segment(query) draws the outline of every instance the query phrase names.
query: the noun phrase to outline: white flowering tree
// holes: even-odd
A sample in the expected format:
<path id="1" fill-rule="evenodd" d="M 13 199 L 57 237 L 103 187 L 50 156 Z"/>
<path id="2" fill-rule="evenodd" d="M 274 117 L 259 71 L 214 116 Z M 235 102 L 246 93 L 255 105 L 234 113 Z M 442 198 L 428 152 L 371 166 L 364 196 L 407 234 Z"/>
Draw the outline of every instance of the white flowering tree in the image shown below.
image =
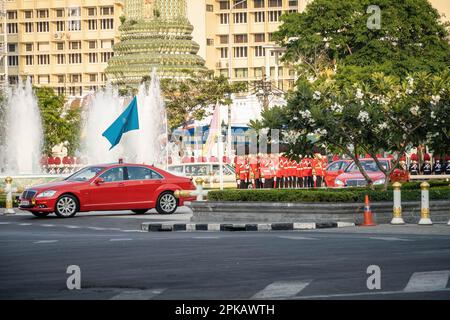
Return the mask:
<path id="1" fill-rule="evenodd" d="M 299 83 L 298 89 L 289 102 L 286 111 L 290 129 L 318 134 L 320 142 L 339 149 L 354 160 L 369 185 L 372 185 L 372 181 L 359 162 L 358 155 L 362 153 L 371 154 L 381 171 L 388 177 L 397 168 L 399 158 L 408 148 L 422 144 L 427 144 L 442 153 L 449 149 L 450 117 L 450 77 L 447 71 L 441 74 L 433 75 L 421 73 L 415 74 L 402 81 L 394 76 L 386 76 L 381 73 L 373 74 L 370 80 L 349 85 L 338 85 L 333 81 L 311 82 L 305 81 Z M 384 151 L 393 155 L 393 166 L 385 169 L 378 160 L 376 155 Z M 291 149 L 295 149 L 295 144 L 291 144 Z M 385 188 L 390 179 L 386 179 Z M 293 152 L 302 152 L 300 149 Z"/>

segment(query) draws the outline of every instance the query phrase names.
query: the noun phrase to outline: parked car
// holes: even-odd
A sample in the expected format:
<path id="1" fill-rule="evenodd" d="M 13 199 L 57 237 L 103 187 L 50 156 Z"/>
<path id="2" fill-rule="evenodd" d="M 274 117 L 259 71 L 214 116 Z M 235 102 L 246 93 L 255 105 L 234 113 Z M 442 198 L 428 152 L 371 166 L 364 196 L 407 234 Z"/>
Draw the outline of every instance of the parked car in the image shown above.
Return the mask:
<path id="1" fill-rule="evenodd" d="M 193 163 L 184 163 L 173 165 L 169 165 L 168 170 L 170 173 L 184 177 L 188 177 L 193 179 L 194 183 L 197 178 L 201 178 L 205 181 L 204 184 L 205 188 L 219 188 L 219 171 L 220 165 L 216 162 L 195 162 Z M 223 167 L 223 172 L 224 188 L 236 188 L 236 183 L 235 170 L 233 166 L 224 162 Z"/>
<path id="2" fill-rule="evenodd" d="M 332 162 L 328 165 L 325 170 L 325 178 L 324 176 L 325 182 L 327 187 L 335 187 L 335 180 L 338 175 L 342 174 L 347 167 L 352 161 L 347 159 L 343 159 Z"/>
<path id="3" fill-rule="evenodd" d="M 194 190 L 195 187 L 191 179 L 177 176 L 153 166 L 130 164 L 89 165 L 61 181 L 34 186 L 25 190 L 19 198 L 19 208 L 30 212 L 36 216 L 43 217 L 53 212 L 59 217 L 65 218 L 74 216 L 77 212 L 98 211 L 130 210 L 137 214 L 143 214 L 154 207 L 161 214 L 171 214 L 175 212 L 178 206 L 182 206 L 184 202 L 194 200 L 194 197 L 175 199 L 174 190 Z"/>
<path id="4" fill-rule="evenodd" d="M 338 175 L 335 180 L 335 186 L 340 187 L 349 187 L 366 186 L 367 182 L 354 161 L 353 160 L 344 171 L 344 172 Z M 378 167 L 374 159 L 370 158 L 362 158 L 360 160 L 361 164 L 369 176 L 372 180 L 374 185 L 381 185 L 385 183 L 385 175 Z M 397 181 L 402 182 L 409 181 L 409 174 L 407 171 L 400 169 L 395 169 L 389 178 L 390 181 L 393 182 Z M 379 162 L 387 169 L 391 168 L 392 163 L 390 158 L 378 158 Z"/>

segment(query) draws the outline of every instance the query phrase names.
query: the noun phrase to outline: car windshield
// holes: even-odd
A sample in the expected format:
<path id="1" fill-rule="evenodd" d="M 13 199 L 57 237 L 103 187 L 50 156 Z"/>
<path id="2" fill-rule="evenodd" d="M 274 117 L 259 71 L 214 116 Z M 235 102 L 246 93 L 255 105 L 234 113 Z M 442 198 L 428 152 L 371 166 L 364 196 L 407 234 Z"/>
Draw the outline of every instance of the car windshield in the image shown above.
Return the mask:
<path id="1" fill-rule="evenodd" d="M 105 167 L 97 166 L 93 166 L 91 167 L 87 167 L 82 169 L 70 176 L 65 179 L 65 180 L 70 181 L 87 181 L 91 179 L 97 175 L 100 172 L 105 169 Z"/>
<path id="2" fill-rule="evenodd" d="M 380 170 L 374 160 L 361 160 L 360 162 L 362 166 L 366 172 L 379 172 Z M 355 162 L 352 162 L 345 171 L 346 172 L 359 172 L 359 169 Z M 388 161 L 386 160 L 378 160 L 385 169 L 388 169 Z"/>

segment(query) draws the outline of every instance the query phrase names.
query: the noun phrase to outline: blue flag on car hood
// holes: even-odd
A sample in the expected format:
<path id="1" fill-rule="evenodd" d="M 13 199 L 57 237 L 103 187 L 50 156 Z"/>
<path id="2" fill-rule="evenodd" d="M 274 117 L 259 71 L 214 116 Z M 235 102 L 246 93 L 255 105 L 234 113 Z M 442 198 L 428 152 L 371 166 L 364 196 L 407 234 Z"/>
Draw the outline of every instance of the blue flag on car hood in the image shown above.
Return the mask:
<path id="1" fill-rule="evenodd" d="M 135 96 L 126 109 L 111 125 L 108 129 L 104 131 L 102 135 L 112 144 L 110 150 L 116 146 L 120 141 L 123 134 L 129 131 L 135 130 L 139 129 L 139 124 L 137 104 L 137 99 Z"/>

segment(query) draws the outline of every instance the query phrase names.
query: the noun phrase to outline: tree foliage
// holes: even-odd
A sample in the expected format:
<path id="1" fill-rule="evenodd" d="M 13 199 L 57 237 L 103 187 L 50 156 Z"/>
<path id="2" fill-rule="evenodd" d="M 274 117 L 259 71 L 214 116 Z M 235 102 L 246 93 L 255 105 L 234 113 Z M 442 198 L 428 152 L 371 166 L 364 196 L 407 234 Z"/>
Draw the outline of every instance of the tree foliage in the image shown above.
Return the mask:
<path id="1" fill-rule="evenodd" d="M 53 147 L 58 144 L 63 143 L 67 141 L 68 154 L 73 156 L 79 145 L 79 140 L 81 121 L 81 109 L 77 107 L 73 108 L 65 106 L 65 96 L 56 95 L 53 89 L 48 87 L 37 87 L 34 88 L 37 98 L 43 124 L 44 136 L 44 148 L 43 152 L 48 155 L 51 155 Z"/>

